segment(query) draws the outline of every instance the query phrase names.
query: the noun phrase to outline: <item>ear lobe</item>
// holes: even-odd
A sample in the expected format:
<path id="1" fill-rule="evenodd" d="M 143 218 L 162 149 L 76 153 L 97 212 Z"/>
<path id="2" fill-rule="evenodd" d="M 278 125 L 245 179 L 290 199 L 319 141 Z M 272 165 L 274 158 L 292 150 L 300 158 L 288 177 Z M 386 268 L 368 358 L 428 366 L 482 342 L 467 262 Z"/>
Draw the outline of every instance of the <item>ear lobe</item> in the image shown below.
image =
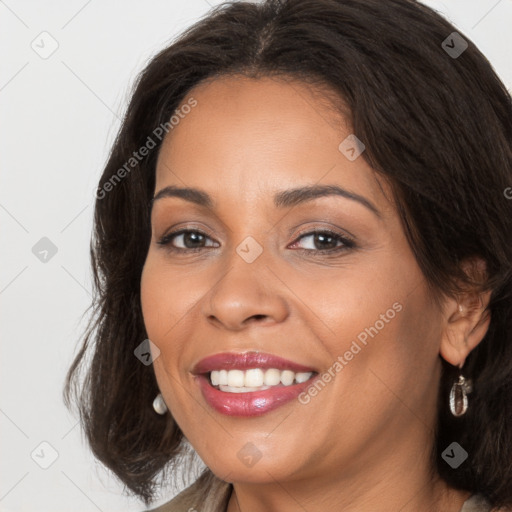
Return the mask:
<path id="1" fill-rule="evenodd" d="M 462 366 L 465 360 L 465 333 L 468 328 L 468 322 L 464 315 L 464 309 L 462 305 L 454 299 L 450 298 L 445 301 L 445 325 L 441 336 L 440 355 L 449 363 L 454 366 Z"/>
<path id="2" fill-rule="evenodd" d="M 444 306 L 444 315 L 445 319 L 440 346 L 440 355 L 449 363 L 455 366 L 462 367 L 468 354 L 481 342 L 488 330 L 491 317 L 488 307 L 492 291 L 478 292 L 471 290 L 460 295 L 456 298 L 446 298 Z M 481 260 L 476 262 L 476 272 L 481 273 L 483 269 Z M 464 265 L 465 269 L 475 263 Z"/>

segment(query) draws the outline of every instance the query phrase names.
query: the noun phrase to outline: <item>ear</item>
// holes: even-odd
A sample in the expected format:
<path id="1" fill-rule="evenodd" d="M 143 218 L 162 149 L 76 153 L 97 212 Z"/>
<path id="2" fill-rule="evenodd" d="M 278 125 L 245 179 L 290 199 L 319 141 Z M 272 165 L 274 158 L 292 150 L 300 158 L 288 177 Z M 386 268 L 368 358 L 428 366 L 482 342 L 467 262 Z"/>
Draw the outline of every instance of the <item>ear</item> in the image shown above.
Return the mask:
<path id="1" fill-rule="evenodd" d="M 444 320 L 440 348 L 440 355 L 449 363 L 455 366 L 462 367 L 468 354 L 481 342 L 488 330 L 491 317 L 488 307 L 492 291 L 479 292 L 474 289 L 467 289 L 454 298 L 450 297 L 445 298 L 443 309 Z M 485 262 L 481 259 L 472 259 L 466 261 L 461 265 L 464 271 L 468 273 L 474 278 L 485 280 Z"/>

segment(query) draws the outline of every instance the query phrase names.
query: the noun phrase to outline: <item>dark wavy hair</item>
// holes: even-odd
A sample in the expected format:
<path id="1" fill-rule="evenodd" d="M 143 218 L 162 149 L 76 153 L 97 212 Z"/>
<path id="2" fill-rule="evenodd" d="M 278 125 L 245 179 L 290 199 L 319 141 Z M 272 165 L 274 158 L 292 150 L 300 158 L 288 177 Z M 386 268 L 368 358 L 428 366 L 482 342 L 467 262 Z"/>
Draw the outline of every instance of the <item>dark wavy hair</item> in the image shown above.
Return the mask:
<path id="1" fill-rule="evenodd" d="M 155 166 L 162 138 L 155 137 L 155 128 L 165 125 L 192 88 L 204 80 L 229 75 L 289 77 L 326 88 L 342 100 L 354 133 L 367 145 L 362 157 L 391 184 L 405 232 L 420 267 L 435 296 L 454 296 L 469 286 L 481 291 L 492 291 L 488 309 L 492 318 L 485 338 L 467 357 L 464 372 L 475 383 L 467 414 L 455 419 L 448 411 L 448 393 L 454 378 L 454 368 L 443 360 L 432 466 L 453 487 L 484 494 L 495 506 L 512 505 L 512 205 L 512 99 L 487 60 L 465 35 L 468 48 L 458 56 L 450 55 L 444 42 L 456 29 L 432 9 L 411 0 L 268 0 L 259 3 L 229 2 L 215 8 L 154 57 L 138 77 L 124 119 L 100 180 L 95 207 L 91 255 L 95 291 L 90 322 L 67 377 L 64 395 L 68 408 L 76 403 L 91 450 L 133 492 L 149 504 L 154 498 L 162 474 L 175 468 L 187 442 L 171 415 L 157 416 L 151 402 L 159 391 L 152 366 L 142 365 L 133 352 L 147 338 L 140 303 L 140 279 L 151 237 L 150 214 L 155 182 Z M 454 471 L 442 459 L 440 453 L 455 440 L 468 452 L 468 460 Z M 487 276 L 479 280 L 461 268 L 461 262 L 476 256 L 486 262 Z M 133 164 L 133 153 L 146 144 L 150 136 L 157 145 Z"/>

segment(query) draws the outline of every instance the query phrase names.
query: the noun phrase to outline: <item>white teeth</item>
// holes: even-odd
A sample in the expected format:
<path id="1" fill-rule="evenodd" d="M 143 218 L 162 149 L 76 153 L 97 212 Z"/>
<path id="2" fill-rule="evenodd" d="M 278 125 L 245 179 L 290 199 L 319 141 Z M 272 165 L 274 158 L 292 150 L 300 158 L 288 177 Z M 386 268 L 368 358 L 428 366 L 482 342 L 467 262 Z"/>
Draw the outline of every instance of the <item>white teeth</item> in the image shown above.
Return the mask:
<path id="1" fill-rule="evenodd" d="M 219 386 L 219 388 L 222 392 L 241 393 L 259 391 L 265 390 L 270 388 L 270 386 L 264 386 L 256 388 L 252 387 L 238 387 L 222 386 L 223 385 Z"/>
<path id="2" fill-rule="evenodd" d="M 281 373 L 278 369 L 267 369 L 265 373 L 264 380 L 265 385 L 276 385 L 280 383 L 280 379 Z"/>
<path id="3" fill-rule="evenodd" d="M 297 383 L 302 383 L 308 381 L 312 374 L 311 372 L 301 372 L 295 374 L 295 379 Z"/>
<path id="4" fill-rule="evenodd" d="M 219 385 L 227 385 L 228 383 L 228 374 L 227 370 L 220 370 L 219 373 Z"/>
<path id="5" fill-rule="evenodd" d="M 231 370 L 227 372 L 227 385 L 231 387 L 243 387 L 244 385 L 244 371 L 240 370 Z"/>
<path id="6" fill-rule="evenodd" d="M 210 375 L 211 383 L 214 386 L 216 386 L 220 384 L 220 371 L 212 371 Z"/>
<path id="7" fill-rule="evenodd" d="M 293 384 L 295 378 L 295 374 L 293 371 L 285 370 L 281 372 L 281 379 L 280 377 L 281 382 L 284 386 L 288 386 Z"/>
<path id="8" fill-rule="evenodd" d="M 239 370 L 214 370 L 210 372 L 210 381 L 213 386 L 220 386 L 221 391 L 232 392 L 246 392 L 267 389 L 271 386 L 283 385 L 284 386 L 289 386 L 295 383 L 303 383 L 310 379 L 314 372 L 300 372 L 296 373 L 289 370 L 281 370 L 273 368 L 267 369 L 253 368 L 245 371 Z"/>
<path id="9" fill-rule="evenodd" d="M 244 383 L 246 387 L 259 387 L 263 385 L 264 381 L 264 375 L 262 369 L 250 369 L 245 372 L 245 378 Z"/>

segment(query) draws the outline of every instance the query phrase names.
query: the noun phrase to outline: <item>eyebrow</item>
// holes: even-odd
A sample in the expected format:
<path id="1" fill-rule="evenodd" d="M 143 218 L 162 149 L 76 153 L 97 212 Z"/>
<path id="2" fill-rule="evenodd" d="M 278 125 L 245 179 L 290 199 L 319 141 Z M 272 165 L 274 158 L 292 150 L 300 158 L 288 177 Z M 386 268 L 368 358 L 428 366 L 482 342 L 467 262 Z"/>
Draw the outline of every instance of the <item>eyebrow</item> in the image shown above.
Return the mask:
<path id="1" fill-rule="evenodd" d="M 320 197 L 335 196 L 339 196 L 360 203 L 380 218 L 381 214 L 371 201 L 356 193 L 348 191 L 336 185 L 312 185 L 278 191 L 274 196 L 274 205 L 278 208 L 290 207 L 313 200 Z M 177 197 L 193 203 L 210 209 L 214 208 L 215 204 L 211 197 L 204 191 L 197 188 L 187 187 L 180 187 L 171 185 L 160 190 L 152 199 L 152 203 L 163 198 L 173 197 Z"/>

